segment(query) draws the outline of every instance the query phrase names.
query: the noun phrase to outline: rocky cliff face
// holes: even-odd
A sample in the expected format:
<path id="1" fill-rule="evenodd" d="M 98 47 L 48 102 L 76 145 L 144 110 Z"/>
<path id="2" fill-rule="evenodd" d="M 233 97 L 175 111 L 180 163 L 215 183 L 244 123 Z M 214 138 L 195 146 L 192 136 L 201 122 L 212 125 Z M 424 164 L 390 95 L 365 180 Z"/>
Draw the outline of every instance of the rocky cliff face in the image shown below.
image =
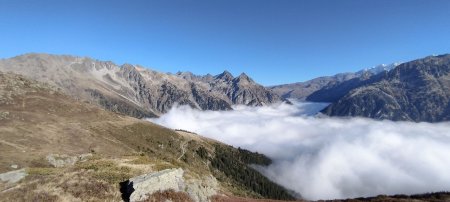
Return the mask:
<path id="1" fill-rule="evenodd" d="M 209 92 L 214 92 L 220 95 L 223 95 L 223 99 L 229 104 L 236 105 L 261 106 L 267 104 L 269 104 L 282 101 L 286 101 L 276 94 L 262 86 L 258 84 L 252 79 L 244 73 L 240 74 L 238 77 L 234 77 L 230 72 L 226 71 L 218 75 L 214 76 L 210 75 L 202 76 L 196 76 L 191 73 L 187 72 L 180 72 L 176 74 L 182 78 L 183 78 L 193 82 L 198 82 L 202 83 L 206 85 Z"/>
<path id="2" fill-rule="evenodd" d="M 326 114 L 333 116 L 360 116 L 380 119 L 420 121 L 434 122 L 450 120 L 450 55 L 442 55 L 440 56 L 433 56 L 401 64 L 394 69 L 377 77 L 372 77 L 369 82 L 351 90 L 344 96 L 322 111 Z"/>
<path id="3" fill-rule="evenodd" d="M 181 73 L 174 75 L 157 72 L 135 65 L 126 64 L 119 66 L 111 62 L 99 61 L 84 57 L 79 57 L 43 54 L 27 54 L 8 59 L 0 60 L 0 71 L 17 73 L 39 81 L 45 82 L 58 87 L 73 97 L 97 104 L 109 110 L 122 113 L 136 117 L 148 117 L 157 116 L 167 111 L 176 103 L 204 110 L 230 110 L 232 104 L 240 104 L 256 106 L 282 101 L 280 97 L 256 83 L 244 74 L 236 78 L 227 72 L 216 76 L 209 75 L 199 76 L 188 73 Z"/>

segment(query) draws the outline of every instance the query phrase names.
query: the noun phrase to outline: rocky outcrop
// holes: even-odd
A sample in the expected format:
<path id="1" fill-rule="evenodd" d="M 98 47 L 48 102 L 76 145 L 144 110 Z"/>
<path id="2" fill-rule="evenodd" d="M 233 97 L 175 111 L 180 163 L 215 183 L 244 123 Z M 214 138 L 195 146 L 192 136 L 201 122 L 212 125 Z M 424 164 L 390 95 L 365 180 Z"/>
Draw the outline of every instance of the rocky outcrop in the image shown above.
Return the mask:
<path id="1" fill-rule="evenodd" d="M 219 184 L 215 177 L 209 176 L 205 176 L 201 179 L 191 179 L 187 180 L 187 182 L 186 191 L 192 200 L 198 202 L 211 201 L 211 198 L 217 194 L 219 189 Z"/>
<path id="2" fill-rule="evenodd" d="M 24 169 L 20 169 L 18 170 L 12 171 L 0 174 L 0 181 L 10 183 L 15 183 L 19 181 L 25 177 L 27 176 L 26 170 Z"/>
<path id="3" fill-rule="evenodd" d="M 169 169 L 154 173 L 138 176 L 130 179 L 126 190 L 129 194 L 131 192 L 129 200 L 132 201 L 143 201 L 149 197 L 152 194 L 158 191 L 173 190 L 177 192 L 184 191 L 185 185 L 183 177 L 184 170 L 180 169 Z"/>
<path id="4" fill-rule="evenodd" d="M 88 153 L 89 154 L 83 154 L 76 156 L 71 156 L 63 154 L 59 155 L 60 154 L 50 154 L 46 156 L 46 161 L 47 159 L 48 163 L 55 167 L 59 168 L 60 167 L 71 166 L 75 164 L 77 162 L 82 162 L 86 160 L 91 157 L 92 157 L 92 154 Z"/>
<path id="5" fill-rule="evenodd" d="M 180 192 L 186 192 L 193 201 L 200 202 L 209 201 L 211 197 L 217 194 L 217 190 L 219 189 L 217 180 L 211 176 L 207 176 L 203 179 L 193 179 L 185 180 L 183 176 L 184 172 L 182 168 L 176 169 L 169 169 L 158 172 L 146 174 L 132 178 L 127 181 L 121 183 L 121 192 L 125 201 L 143 201 L 149 199 L 154 193 L 167 191 Z"/>
<path id="6" fill-rule="evenodd" d="M 442 55 L 440 56 L 432 56 L 402 64 L 387 73 L 375 78 L 371 78 L 369 82 L 348 92 L 346 95 L 323 110 L 323 113 L 333 116 L 359 116 L 379 119 L 402 120 L 421 122 L 421 121 L 432 122 L 446 121 L 450 120 L 450 55 Z"/>
<path id="7" fill-rule="evenodd" d="M 61 55 L 37 54 L 27 54 L 11 58 L 0 60 L 0 71 L 11 72 L 23 75 L 35 80 L 48 83 L 61 89 L 64 93 L 76 98 L 99 105 L 108 110 L 140 118 L 157 116 L 168 111 L 175 104 L 185 105 L 204 110 L 232 110 L 231 106 L 237 104 L 256 106 L 283 101 L 279 96 L 255 82 L 244 73 L 235 79 L 228 71 L 216 76 L 208 75 L 200 76 L 187 72 L 180 72 L 174 75 L 150 70 L 137 65 L 126 64 L 119 66 L 111 62 L 100 61 L 85 57 L 77 57 Z"/>
<path id="8" fill-rule="evenodd" d="M 240 105 L 256 106 L 260 106 L 273 103 L 283 101 L 279 96 L 253 81 L 253 80 L 244 73 L 240 74 L 238 77 L 234 78 L 229 72 L 225 71 L 225 72 L 217 76 L 209 83 L 213 91 L 226 95 L 230 103 Z"/>

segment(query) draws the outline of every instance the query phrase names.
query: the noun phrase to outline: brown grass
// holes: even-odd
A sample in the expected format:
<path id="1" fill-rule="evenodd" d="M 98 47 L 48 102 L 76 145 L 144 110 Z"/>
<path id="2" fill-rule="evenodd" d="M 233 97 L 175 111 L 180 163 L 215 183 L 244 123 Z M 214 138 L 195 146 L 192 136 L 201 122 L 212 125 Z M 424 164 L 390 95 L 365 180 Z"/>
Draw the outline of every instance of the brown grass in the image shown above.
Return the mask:
<path id="1" fill-rule="evenodd" d="M 118 184 L 118 183 L 126 180 L 132 177 L 134 173 L 132 172 L 131 168 L 123 166 L 118 166 L 114 161 L 106 160 L 96 160 L 92 161 L 88 161 L 79 163 L 75 166 L 79 169 L 82 169 L 90 171 L 91 176 L 92 176 L 96 179 L 100 180 L 105 181 L 112 184 Z"/>
<path id="2" fill-rule="evenodd" d="M 111 198 L 112 187 L 107 183 L 99 181 L 92 180 L 88 182 L 65 182 L 62 184 L 58 186 L 58 187 L 62 188 L 64 192 L 71 194 L 72 196 L 76 198 L 83 199 L 84 201 L 97 199 L 97 200 L 101 199 L 103 200 L 109 198 Z"/>
<path id="3" fill-rule="evenodd" d="M 26 171 L 29 175 L 55 175 L 62 171 L 61 170 L 56 168 L 51 168 L 43 167 L 45 168 L 39 167 L 30 167 L 32 168 L 27 168 Z"/>
<path id="4" fill-rule="evenodd" d="M 167 190 L 162 192 L 160 191 L 156 192 L 151 195 L 150 195 L 148 199 L 144 200 L 144 202 L 160 202 L 169 200 L 173 202 L 193 202 L 193 201 L 189 196 L 187 193 L 181 192 L 176 192 L 173 190 Z"/>
<path id="5" fill-rule="evenodd" d="M 41 190 L 37 191 L 39 184 L 40 180 L 37 182 L 25 184 L 21 186 L 14 187 L 6 191 L 2 192 L 1 196 L 0 201 L 46 201 L 51 202 L 58 201 L 59 197 L 46 191 Z"/>

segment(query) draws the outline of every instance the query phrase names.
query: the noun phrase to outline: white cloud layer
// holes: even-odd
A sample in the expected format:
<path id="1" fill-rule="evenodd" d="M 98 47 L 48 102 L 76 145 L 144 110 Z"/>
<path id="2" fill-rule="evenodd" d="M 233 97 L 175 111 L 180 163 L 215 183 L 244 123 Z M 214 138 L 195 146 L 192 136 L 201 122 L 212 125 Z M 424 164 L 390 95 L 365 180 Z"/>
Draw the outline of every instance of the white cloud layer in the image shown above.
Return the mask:
<path id="1" fill-rule="evenodd" d="M 410 194 L 450 190 L 450 122 L 438 124 L 382 121 L 358 118 L 347 119 L 339 118 L 319 118 L 310 116 L 325 106 L 324 104 L 302 103 L 291 105 L 281 104 L 263 107 L 249 107 L 239 106 L 233 111 L 218 112 L 212 111 L 198 111 L 185 106 L 178 106 L 159 118 L 150 120 L 170 128 L 188 130 L 236 146 L 263 153 L 272 158 L 275 162 L 268 167 L 259 170 L 274 181 L 301 194 L 304 198 L 313 200 L 321 199 L 349 198 L 385 194 Z"/>

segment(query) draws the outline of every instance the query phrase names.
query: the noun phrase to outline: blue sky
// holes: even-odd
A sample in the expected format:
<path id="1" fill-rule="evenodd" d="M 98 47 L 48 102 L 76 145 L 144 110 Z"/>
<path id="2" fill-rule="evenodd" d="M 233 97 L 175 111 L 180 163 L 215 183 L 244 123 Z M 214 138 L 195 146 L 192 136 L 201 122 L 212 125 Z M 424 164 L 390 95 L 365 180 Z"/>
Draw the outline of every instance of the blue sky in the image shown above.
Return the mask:
<path id="1" fill-rule="evenodd" d="M 315 77 L 343 72 L 354 71 L 379 64 L 410 60 L 434 54 L 450 53 L 450 1 L 446 0 L 310 0 L 280 0 L 228 0 L 218 1 L 214 0 L 202 1 L 181 0 L 141 1 L 136 0 L 122 1 L 110 0 L 100 1 L 38 0 L 40 1 L 0 0 L 0 59 L 30 52 L 39 52 L 88 56 L 102 60 L 110 60 L 119 64 L 126 63 L 138 64 L 165 72 L 190 71 L 197 74 L 217 74 L 226 69 L 236 75 L 245 72 L 262 84 L 269 85 L 308 80 Z"/>

